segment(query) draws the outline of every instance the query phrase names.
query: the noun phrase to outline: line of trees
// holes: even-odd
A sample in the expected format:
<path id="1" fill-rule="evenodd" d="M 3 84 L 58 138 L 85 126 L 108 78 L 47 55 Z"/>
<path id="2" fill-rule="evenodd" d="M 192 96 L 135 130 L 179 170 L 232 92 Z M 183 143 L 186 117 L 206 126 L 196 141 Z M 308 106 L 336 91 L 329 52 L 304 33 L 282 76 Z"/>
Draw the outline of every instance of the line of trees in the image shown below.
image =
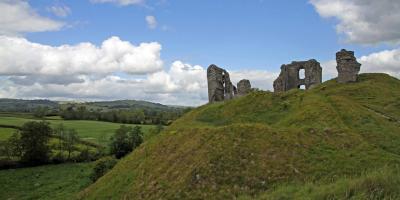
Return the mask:
<path id="1" fill-rule="evenodd" d="M 180 117 L 185 111 L 183 110 L 176 110 L 172 109 L 168 111 L 157 110 L 133 109 L 115 109 L 107 111 L 97 110 L 90 110 L 83 106 L 73 107 L 75 106 L 70 106 L 66 108 L 59 111 L 59 115 L 64 119 L 69 120 L 94 120 L 112 122 L 118 123 L 139 124 L 157 124 L 168 125 L 174 120 Z"/>

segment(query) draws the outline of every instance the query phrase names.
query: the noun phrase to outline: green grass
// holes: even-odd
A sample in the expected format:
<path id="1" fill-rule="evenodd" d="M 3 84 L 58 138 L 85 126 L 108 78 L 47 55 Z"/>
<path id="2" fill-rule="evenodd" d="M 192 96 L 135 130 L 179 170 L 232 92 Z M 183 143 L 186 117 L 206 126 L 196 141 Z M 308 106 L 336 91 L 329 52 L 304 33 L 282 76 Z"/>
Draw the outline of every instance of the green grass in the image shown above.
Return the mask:
<path id="1" fill-rule="evenodd" d="M 0 194 L 0 199 L 16 199 L 20 200 L 31 199 L 47 199 L 51 200 L 62 199 L 68 200 L 74 198 L 78 192 L 88 185 L 90 184 L 89 174 L 91 173 L 92 165 L 91 163 L 83 163 L 79 164 L 65 164 L 44 166 L 20 169 L 0 170 L 0 183 L 1 187 Z"/>
<path id="2" fill-rule="evenodd" d="M 350 200 L 389 200 L 400 199 L 400 170 L 396 167 L 385 167 L 367 172 L 357 177 L 348 177 L 340 178 L 332 182 L 324 182 L 301 184 L 292 184 L 279 186 L 259 196 L 258 199 L 267 200 L 289 200 L 293 199 L 304 200 L 318 200 L 323 199 L 338 200 L 342 200 L 346 199 Z M 243 196 L 237 199 L 246 200 L 254 199 L 254 197 L 247 196 Z"/>
<path id="3" fill-rule="evenodd" d="M 358 83 L 339 84 L 334 80 L 328 81 L 308 91 L 294 90 L 285 93 L 257 92 L 230 101 L 202 106 L 188 113 L 176 121 L 161 134 L 153 138 L 122 160 L 108 173 L 80 194 L 82 199 L 232 199 L 240 197 L 267 198 L 280 188 L 291 187 L 299 188 L 300 193 L 308 188 L 300 188 L 304 185 L 310 185 L 320 192 L 331 186 L 339 187 L 326 195 L 342 195 L 342 188 L 359 188 L 357 184 L 369 179 L 367 173 L 375 174 L 374 170 L 386 167 L 389 172 L 381 177 L 387 177 L 399 171 L 393 171 L 400 163 L 400 81 L 385 74 L 361 74 Z M 391 190 L 390 184 L 377 184 L 375 190 Z M 391 193 L 383 193 L 383 197 L 377 199 L 391 199 Z M 348 185 L 340 186 L 348 177 L 352 177 Z M 387 183 L 398 183 L 398 176 L 394 176 L 394 180 Z M 358 194 L 372 194 L 367 191 L 363 192 Z"/>
<path id="4" fill-rule="evenodd" d="M 9 128 L 0 128 L 0 141 L 3 141 L 8 139 L 15 131 L 15 129 Z"/>
<path id="5" fill-rule="evenodd" d="M 107 145 L 111 136 L 115 133 L 115 130 L 119 128 L 121 124 L 115 123 L 95 121 L 81 120 L 62 120 L 57 117 L 52 117 L 46 120 L 54 127 L 62 122 L 67 128 L 74 128 L 78 133 L 81 139 L 100 144 Z M 6 125 L 21 126 L 25 123 L 29 121 L 36 120 L 40 119 L 33 119 L 28 115 L 24 115 L 16 114 L 16 116 L 12 116 L 12 114 L 8 113 L 6 114 L 0 115 L 0 125 Z M 9 129 L 0 128 L 0 140 L 6 138 L 10 136 Z M 142 130 L 145 134 L 145 138 L 148 136 L 146 135 L 151 128 L 156 127 L 153 125 L 138 125 L 142 127 Z M 127 125 L 130 126 L 136 126 L 134 125 Z"/>

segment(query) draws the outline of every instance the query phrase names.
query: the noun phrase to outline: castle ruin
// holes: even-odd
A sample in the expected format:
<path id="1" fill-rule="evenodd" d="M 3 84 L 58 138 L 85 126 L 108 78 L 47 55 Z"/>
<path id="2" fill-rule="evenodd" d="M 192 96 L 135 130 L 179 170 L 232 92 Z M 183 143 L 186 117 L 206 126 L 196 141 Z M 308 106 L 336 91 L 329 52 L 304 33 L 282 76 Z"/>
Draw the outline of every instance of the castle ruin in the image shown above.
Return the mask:
<path id="1" fill-rule="evenodd" d="M 243 80 L 238 83 L 238 89 L 233 85 L 230 79 L 229 73 L 225 70 L 215 65 L 210 65 L 207 70 L 208 91 L 209 101 L 210 103 L 215 102 L 223 101 L 232 99 L 238 96 L 242 96 L 248 93 L 251 89 L 250 81 L 246 80 Z"/>
<path id="2" fill-rule="evenodd" d="M 242 80 L 237 83 L 237 92 L 238 90 L 237 95 L 239 96 L 243 96 L 247 94 L 251 91 L 251 84 L 249 80 L 245 79 Z"/>
<path id="3" fill-rule="evenodd" d="M 274 92 L 282 92 L 297 88 L 304 86 L 306 90 L 322 83 L 322 69 L 319 62 L 314 59 L 306 61 L 295 61 L 290 64 L 282 65 L 281 67 L 281 71 L 278 78 L 273 82 Z M 252 90 L 251 85 L 249 80 L 243 79 L 237 85 L 237 89 L 230 80 L 229 73 L 225 70 L 214 65 L 210 65 L 207 72 L 209 103 L 228 100 L 248 94 Z M 342 83 L 356 82 L 361 65 L 362 64 L 358 63 L 353 51 L 348 51 L 344 49 L 336 53 L 337 69 L 338 73 L 337 82 Z M 304 69 L 304 78 L 300 76 L 300 71 Z"/>
<path id="4" fill-rule="evenodd" d="M 227 100 L 231 99 L 234 97 L 236 89 L 230 80 L 229 73 L 225 70 L 215 65 L 210 65 L 207 70 L 208 91 L 209 101 L 210 102 L 215 102 Z"/>
<path id="5" fill-rule="evenodd" d="M 344 49 L 342 49 L 342 50 L 336 53 L 336 57 L 338 74 L 337 82 L 340 83 L 356 82 L 357 80 L 358 74 L 360 70 L 361 64 L 357 62 L 353 51 L 348 51 Z"/>
<path id="6" fill-rule="evenodd" d="M 309 89 L 318 84 L 322 83 L 322 69 L 319 62 L 313 59 L 308 61 L 295 61 L 290 64 L 284 65 L 281 66 L 281 71 L 279 77 L 274 81 L 273 86 L 275 92 L 281 92 L 291 90 L 289 89 L 300 88 L 303 84 L 305 87 L 305 89 Z M 304 69 L 305 78 L 301 79 L 299 74 L 301 69 Z"/>

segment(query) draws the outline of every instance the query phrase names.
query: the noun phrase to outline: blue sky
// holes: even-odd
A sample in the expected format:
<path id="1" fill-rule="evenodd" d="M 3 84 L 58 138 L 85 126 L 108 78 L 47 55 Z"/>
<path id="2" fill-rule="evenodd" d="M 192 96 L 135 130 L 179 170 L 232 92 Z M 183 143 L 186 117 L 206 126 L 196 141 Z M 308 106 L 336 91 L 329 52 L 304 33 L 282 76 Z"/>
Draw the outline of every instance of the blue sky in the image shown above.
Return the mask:
<path id="1" fill-rule="evenodd" d="M 370 0 L 209 0 L 196 1 L 190 0 L 83 0 L 76 1 L 58 0 L 0 0 L 0 37 L 0 58 L 4 60 L 0 69 L 0 79 L 3 83 L 0 89 L 0 97 L 97 100 L 120 99 L 139 99 L 171 104 L 198 105 L 207 101 L 204 69 L 211 64 L 216 64 L 230 71 L 235 82 L 242 78 L 250 78 L 254 86 L 264 89 L 270 89 L 281 65 L 296 60 L 318 59 L 323 66 L 326 79 L 335 77 L 335 53 L 343 48 L 353 50 L 364 66 L 364 72 L 385 72 L 396 76 L 400 74 L 397 66 L 400 62 L 398 45 L 400 37 L 400 24 L 397 19 L 400 3 L 395 0 L 374 1 Z M 19 62 L 6 60 L 13 60 L 7 52 L 12 46 L 13 55 L 21 57 L 33 57 Z M 92 85 L 103 86 L 108 84 L 115 89 L 111 92 L 102 92 Z M 107 56 L 107 64 L 95 61 Z M 108 49 L 101 46 L 106 40 L 110 44 Z M 126 95 L 129 88 L 135 90 L 135 94 Z M 119 60 L 127 54 L 131 60 Z M 153 21 L 151 25 L 145 19 L 150 17 Z M 121 87 L 122 82 L 131 87 Z M 11 24 L 8 18 L 17 23 Z M 70 45 L 66 49 L 61 45 Z M 128 48 L 124 42 L 130 43 Z M 139 49 L 140 44 L 146 45 Z M 119 56 L 115 57 L 117 51 Z"/>
<path id="2" fill-rule="evenodd" d="M 152 1 L 142 5 L 123 6 L 112 4 L 94 4 L 89 1 L 64 1 L 43 0 L 39 1 L 31 1 L 31 5 L 44 16 L 53 17 L 46 8 L 52 5 L 67 6 L 71 9 L 71 14 L 64 19 L 71 27 L 55 32 L 30 33 L 26 36 L 32 41 L 53 45 L 73 44 L 85 41 L 99 44 L 110 36 L 116 36 L 134 43 L 157 41 L 163 45 L 162 57 L 167 63 L 179 59 L 206 66 L 214 62 L 232 70 L 245 68 L 254 69 L 267 69 L 274 70 L 282 64 L 297 60 L 313 58 L 320 60 L 333 59 L 336 51 L 341 48 L 355 49 L 358 54 L 362 55 L 376 50 L 375 48 L 352 45 L 341 42 L 336 33 L 334 19 L 330 20 L 321 18 L 309 2 L 301 0 L 287 0 L 273 1 L 247 0 L 189 1 L 185 0 L 169 1 Z M 148 15 L 155 16 L 159 24 L 156 29 L 148 29 L 144 18 Z"/>

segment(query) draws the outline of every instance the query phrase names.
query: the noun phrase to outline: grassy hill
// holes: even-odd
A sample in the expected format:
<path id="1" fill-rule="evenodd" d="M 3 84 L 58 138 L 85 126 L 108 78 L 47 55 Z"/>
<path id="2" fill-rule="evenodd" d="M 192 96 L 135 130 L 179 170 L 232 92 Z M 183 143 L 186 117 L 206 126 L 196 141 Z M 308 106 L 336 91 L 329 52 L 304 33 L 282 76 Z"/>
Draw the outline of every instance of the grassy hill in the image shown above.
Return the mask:
<path id="1" fill-rule="evenodd" d="M 188 113 L 174 123 L 158 136 L 154 137 L 121 161 L 108 174 L 80 193 L 80 198 L 90 199 L 255 199 L 400 199 L 400 179 L 399 175 L 400 153 L 400 80 L 384 74 L 361 74 L 357 83 L 339 84 L 333 79 L 307 91 L 293 90 L 285 93 L 255 92 L 243 97 L 226 102 L 202 106 Z"/>
<path id="2" fill-rule="evenodd" d="M 47 107 L 50 109 L 57 109 L 58 107 L 58 103 L 53 101 L 47 100 L 32 100 L 12 99 L 0 98 L 0 112 L 31 112 L 37 108 L 40 107 Z"/>

